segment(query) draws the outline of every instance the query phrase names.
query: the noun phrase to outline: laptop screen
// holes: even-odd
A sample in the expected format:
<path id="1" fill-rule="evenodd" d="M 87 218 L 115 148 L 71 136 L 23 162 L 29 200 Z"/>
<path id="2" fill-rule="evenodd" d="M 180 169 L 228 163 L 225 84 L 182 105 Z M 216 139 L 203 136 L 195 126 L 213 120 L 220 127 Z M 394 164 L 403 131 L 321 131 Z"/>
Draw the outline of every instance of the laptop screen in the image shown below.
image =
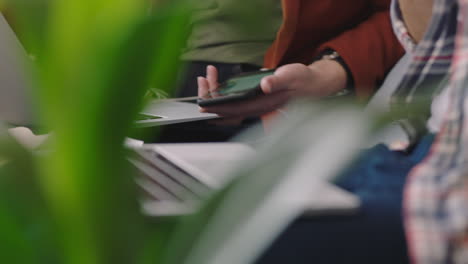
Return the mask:
<path id="1" fill-rule="evenodd" d="M 32 125 L 31 109 L 30 109 L 31 103 L 27 94 L 29 89 L 28 84 L 28 79 L 25 71 L 28 60 L 26 53 L 10 26 L 4 17 L 0 13 L 0 120 L 13 125 Z"/>

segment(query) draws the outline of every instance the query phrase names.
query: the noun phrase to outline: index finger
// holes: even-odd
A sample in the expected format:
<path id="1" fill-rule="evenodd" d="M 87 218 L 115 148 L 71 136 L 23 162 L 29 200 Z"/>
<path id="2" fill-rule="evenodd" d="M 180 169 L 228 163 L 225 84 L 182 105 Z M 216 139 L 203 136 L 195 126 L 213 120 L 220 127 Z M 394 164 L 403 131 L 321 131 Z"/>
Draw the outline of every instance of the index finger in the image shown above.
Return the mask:
<path id="1" fill-rule="evenodd" d="M 205 99 L 207 99 L 211 98 L 209 88 L 209 84 L 205 77 L 199 77 L 197 78 L 198 88 L 198 97 Z"/>
<path id="2" fill-rule="evenodd" d="M 213 91 L 217 89 L 219 85 L 218 82 L 218 72 L 217 68 L 211 65 L 207 66 L 207 75 L 206 79 L 208 80 L 209 88 L 210 91 Z"/>

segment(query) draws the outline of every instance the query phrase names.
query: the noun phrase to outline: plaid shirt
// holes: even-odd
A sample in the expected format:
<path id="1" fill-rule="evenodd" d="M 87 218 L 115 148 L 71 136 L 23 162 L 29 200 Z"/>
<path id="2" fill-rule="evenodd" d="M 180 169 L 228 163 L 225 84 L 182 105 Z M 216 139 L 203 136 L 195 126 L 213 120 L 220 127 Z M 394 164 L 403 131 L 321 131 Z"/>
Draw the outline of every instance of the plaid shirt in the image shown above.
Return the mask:
<path id="1" fill-rule="evenodd" d="M 433 17 L 430 25 L 423 39 L 416 45 L 409 33 L 403 21 L 398 2 L 394 0 L 392 3 L 391 13 L 393 25 L 395 33 L 406 50 L 411 55 L 412 61 L 402 81 L 393 95 L 390 108 L 396 112 L 403 112 L 406 118 L 400 119 L 401 115 L 396 115 L 399 117 L 398 121 L 406 131 L 409 137 L 412 142 L 416 141 L 423 133 L 426 133 L 426 122 L 430 114 L 430 105 L 434 96 L 440 92 L 441 87 L 444 83 L 444 78 L 447 74 L 451 64 L 454 47 L 454 39 L 456 31 L 456 25 L 457 9 L 456 0 L 449 1 L 445 0 L 435 0 L 435 6 L 433 10 Z"/>
<path id="2" fill-rule="evenodd" d="M 426 82 L 427 75 L 443 75 L 447 70 L 448 65 L 449 53 L 439 51 L 448 43 L 454 42 L 454 37 L 451 33 L 458 27 L 456 35 L 450 83 L 445 89 L 449 89 L 450 103 L 449 109 L 445 116 L 444 123 L 427 157 L 410 173 L 405 190 L 404 203 L 405 224 L 410 256 L 413 263 L 433 264 L 446 263 L 468 263 L 468 133 L 463 131 L 468 127 L 468 99 L 468 92 L 466 88 L 468 84 L 468 0 L 450 0 L 435 0 L 433 20 L 429 30 L 422 42 L 414 46 L 410 41 L 397 11 L 398 6 L 394 4 L 395 29 L 405 46 L 414 52 L 414 61 L 406 79 L 409 84 L 414 83 L 410 80 L 418 80 L 415 84 Z M 401 89 L 410 91 L 409 96 L 413 93 L 407 86 Z M 436 63 L 440 59 L 440 67 L 434 67 Z M 458 26 L 453 23 L 458 18 Z"/>

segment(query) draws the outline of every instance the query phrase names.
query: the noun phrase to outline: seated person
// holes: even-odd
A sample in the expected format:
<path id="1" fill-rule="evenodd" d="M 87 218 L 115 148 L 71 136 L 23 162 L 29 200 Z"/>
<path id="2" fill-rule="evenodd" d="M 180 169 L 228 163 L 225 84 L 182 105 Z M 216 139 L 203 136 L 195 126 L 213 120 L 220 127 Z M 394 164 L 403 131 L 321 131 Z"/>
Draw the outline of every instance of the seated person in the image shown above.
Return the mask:
<path id="1" fill-rule="evenodd" d="M 263 92 L 272 95 L 264 100 L 245 103 L 234 104 L 230 107 L 207 107 L 202 111 L 213 112 L 225 116 L 256 116 L 272 111 L 285 103 L 292 97 L 311 96 L 320 97 L 335 94 L 345 89 L 353 90 L 359 98 L 367 98 L 383 79 L 387 72 L 401 56 L 401 47 L 396 41 L 389 22 L 388 13 L 389 1 L 374 1 L 360 2 L 361 7 L 354 9 L 356 2 L 350 3 L 350 7 L 343 7 L 343 2 L 335 3 L 341 5 L 339 9 L 330 8 L 334 3 L 322 4 L 317 9 L 317 3 L 304 0 L 300 3 L 283 1 L 284 21 L 275 41 L 266 54 L 264 67 L 274 68 L 287 63 L 296 63 L 283 66 L 276 71 L 274 76 L 264 79 L 261 85 Z M 215 89 L 222 80 L 218 77 L 219 71 L 213 66 L 207 66 L 207 78 L 198 78 L 199 88 L 208 87 L 202 95 L 206 97 L 207 91 Z M 338 22 L 326 27 L 317 21 L 328 21 L 332 17 Z M 361 19 L 360 12 L 371 12 Z M 311 64 L 307 66 L 300 63 Z M 331 31 L 323 31 L 324 28 Z"/>
<path id="2" fill-rule="evenodd" d="M 364 0 L 356 2 L 331 0 L 319 2 L 305 0 L 299 1 L 259 0 L 252 1 L 247 4 L 257 17 L 256 23 L 262 26 L 250 25 L 250 31 L 246 31 L 243 16 L 246 12 L 239 12 L 240 2 L 233 0 L 217 0 L 212 2 L 199 1 L 195 4 L 198 8 L 193 14 L 192 28 L 186 49 L 181 58 L 187 66 L 186 72 L 182 77 L 182 83 L 177 96 L 193 96 L 197 94 L 197 77 L 208 73 L 210 77 L 202 81 L 211 83 L 211 87 L 217 87 L 217 83 L 239 73 L 256 70 L 261 67 L 274 68 L 287 63 L 305 63 L 310 65 L 295 64 L 291 68 L 279 69 L 277 74 L 281 75 L 284 70 L 298 73 L 295 83 L 301 88 L 303 83 L 308 83 L 307 89 L 298 89 L 297 97 L 306 94 L 323 96 L 349 89 L 361 98 L 368 98 L 383 79 L 386 73 L 402 55 L 403 51 L 392 31 L 389 16 L 389 8 L 390 0 Z M 254 122 L 258 121 L 257 115 L 271 111 L 273 107 L 264 107 L 268 104 L 261 104 L 263 109 L 235 108 L 234 113 L 242 115 L 238 118 L 228 119 L 215 123 L 197 122 L 165 127 L 159 137 L 157 142 L 189 142 L 226 141 Z M 211 108 L 207 111 L 214 111 L 221 115 L 233 115 Z M 279 98 L 281 102 L 276 102 L 275 107 L 284 102 L 286 98 Z M 335 59 L 329 60 L 331 53 L 335 54 Z M 245 116 L 253 118 L 244 120 Z M 303 74 L 311 72 L 311 76 Z M 278 83 L 274 89 L 282 84 Z M 331 18 L 334 22 L 329 24 Z"/>
<path id="3" fill-rule="evenodd" d="M 196 76 L 204 76 L 206 67 L 212 63 L 217 69 L 217 80 L 222 82 L 234 74 L 258 69 L 262 66 L 269 68 L 274 68 L 287 63 L 300 63 L 311 64 L 309 69 L 301 68 L 302 72 L 306 70 L 314 73 L 313 82 L 308 83 L 318 95 L 334 93 L 354 84 L 359 89 L 355 92 L 361 97 L 369 96 L 377 85 L 402 54 L 402 50 L 391 29 L 388 12 L 390 0 L 366 0 L 355 2 L 329 0 L 318 3 L 313 1 L 296 1 L 258 0 L 247 3 L 248 7 L 260 18 L 255 22 L 263 26 L 250 25 L 251 31 L 245 30 L 243 15 L 252 13 L 239 11 L 239 2 L 231 0 L 218 0 L 207 4 L 203 1 L 195 5 L 199 6 L 194 15 L 192 29 L 185 52 L 181 58 L 189 66 L 179 96 L 193 96 L 197 94 Z M 335 61 L 321 60 L 326 54 L 335 53 L 340 55 Z"/>
<path id="4" fill-rule="evenodd" d="M 403 122 L 410 132 L 413 145 L 403 151 L 393 151 L 382 145 L 378 145 L 363 153 L 356 163 L 339 177 L 338 185 L 361 197 L 362 207 L 358 214 L 346 217 L 318 217 L 314 219 L 300 219 L 290 226 L 256 263 L 407 263 L 411 260 L 416 263 L 465 263 L 467 254 L 466 231 L 468 226 L 466 188 L 466 166 L 464 149 L 466 134 L 462 129 L 468 122 L 466 118 L 466 60 L 465 51 L 466 33 L 463 29 L 468 25 L 468 14 L 458 11 L 459 5 L 456 0 L 411 1 L 407 0 L 394 0 L 392 7 L 392 19 L 396 33 L 412 60 L 409 68 L 393 96 L 392 105 L 406 110 Z M 431 116 L 428 121 L 425 113 L 410 107 L 426 103 L 432 96 L 427 109 Z M 457 48 L 452 66 L 452 57 L 455 49 L 454 39 L 458 21 L 460 17 Z M 447 77 L 451 65 L 454 70 L 451 84 L 447 84 Z M 460 11 L 468 4 L 460 1 Z M 424 119 L 424 126 L 419 125 Z"/>
<path id="5" fill-rule="evenodd" d="M 195 7 L 191 22 L 191 31 L 185 48 L 181 56 L 181 63 L 185 66 L 181 74 L 176 97 L 187 97 L 197 95 L 197 77 L 206 74 L 206 66 L 213 64 L 218 68 L 221 82 L 232 76 L 244 72 L 259 70 L 263 65 L 264 55 L 268 48 L 273 42 L 282 22 L 282 15 L 281 0 L 255 0 L 244 3 L 234 0 L 216 0 L 212 1 L 192 1 Z M 263 19 L 254 19 L 259 16 Z"/>

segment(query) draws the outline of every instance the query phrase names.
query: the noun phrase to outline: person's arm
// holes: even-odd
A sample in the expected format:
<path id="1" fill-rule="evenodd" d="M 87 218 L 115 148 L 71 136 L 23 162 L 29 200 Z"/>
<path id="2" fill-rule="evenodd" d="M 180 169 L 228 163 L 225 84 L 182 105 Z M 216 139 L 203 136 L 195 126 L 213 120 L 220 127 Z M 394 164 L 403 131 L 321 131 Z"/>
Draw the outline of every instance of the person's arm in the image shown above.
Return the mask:
<path id="1" fill-rule="evenodd" d="M 381 82 L 387 73 L 404 53 L 403 49 L 394 34 L 391 24 L 389 13 L 389 4 L 390 0 L 372 0 L 372 13 L 367 20 L 363 22 L 354 28 L 347 31 L 321 45 L 320 50 L 331 49 L 336 50 L 344 60 L 352 74 L 356 93 L 360 97 L 366 97 L 370 96 L 380 80 Z"/>

